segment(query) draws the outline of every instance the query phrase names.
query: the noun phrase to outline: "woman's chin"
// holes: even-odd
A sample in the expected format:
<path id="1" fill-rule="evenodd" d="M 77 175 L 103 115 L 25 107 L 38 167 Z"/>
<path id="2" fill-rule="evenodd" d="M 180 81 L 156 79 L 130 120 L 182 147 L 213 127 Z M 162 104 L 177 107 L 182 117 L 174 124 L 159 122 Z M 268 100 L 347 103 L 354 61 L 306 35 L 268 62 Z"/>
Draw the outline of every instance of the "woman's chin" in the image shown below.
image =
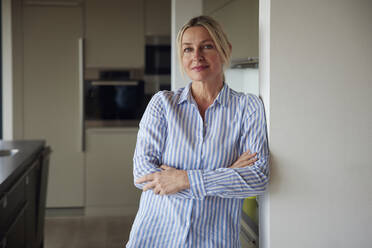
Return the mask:
<path id="1" fill-rule="evenodd" d="M 205 82 L 214 81 L 212 82 L 218 81 L 218 77 L 213 77 L 210 75 L 192 75 L 190 76 L 189 74 L 190 79 L 194 82 Z M 221 80 L 223 80 L 222 77 Z"/>
<path id="2" fill-rule="evenodd" d="M 193 82 L 201 82 L 206 81 L 206 79 L 202 77 L 190 77 Z"/>
<path id="3" fill-rule="evenodd" d="M 209 79 L 210 77 L 211 76 L 206 73 L 202 73 L 198 72 L 199 73 L 192 73 L 189 75 L 188 75 L 192 81 L 205 81 Z"/>

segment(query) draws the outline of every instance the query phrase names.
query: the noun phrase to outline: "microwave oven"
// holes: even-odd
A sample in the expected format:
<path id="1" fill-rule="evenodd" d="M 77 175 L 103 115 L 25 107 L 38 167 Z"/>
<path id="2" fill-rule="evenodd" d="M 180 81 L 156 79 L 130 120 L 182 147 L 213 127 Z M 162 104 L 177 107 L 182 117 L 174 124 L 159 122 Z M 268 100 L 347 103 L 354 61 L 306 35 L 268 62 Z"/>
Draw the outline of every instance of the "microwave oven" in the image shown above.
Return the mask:
<path id="1" fill-rule="evenodd" d="M 166 36 L 146 36 L 145 59 L 145 75 L 171 75 L 171 52 L 170 37 Z"/>
<path id="2" fill-rule="evenodd" d="M 144 84 L 143 80 L 87 80 L 85 83 L 85 116 L 86 120 L 140 120 L 147 104 L 144 93 Z"/>

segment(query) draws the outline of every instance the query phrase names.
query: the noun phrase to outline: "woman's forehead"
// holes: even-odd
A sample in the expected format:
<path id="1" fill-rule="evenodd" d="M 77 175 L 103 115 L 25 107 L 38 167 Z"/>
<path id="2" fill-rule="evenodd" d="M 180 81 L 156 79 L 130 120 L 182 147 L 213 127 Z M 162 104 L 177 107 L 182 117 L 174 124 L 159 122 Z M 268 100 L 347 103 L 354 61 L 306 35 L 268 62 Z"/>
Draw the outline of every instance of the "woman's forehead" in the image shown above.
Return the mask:
<path id="1" fill-rule="evenodd" d="M 197 43 L 201 43 L 209 41 L 212 41 L 213 43 L 213 40 L 208 31 L 204 27 L 198 26 L 194 26 L 196 27 L 191 27 L 185 30 L 185 31 L 182 37 L 182 44 Z"/>

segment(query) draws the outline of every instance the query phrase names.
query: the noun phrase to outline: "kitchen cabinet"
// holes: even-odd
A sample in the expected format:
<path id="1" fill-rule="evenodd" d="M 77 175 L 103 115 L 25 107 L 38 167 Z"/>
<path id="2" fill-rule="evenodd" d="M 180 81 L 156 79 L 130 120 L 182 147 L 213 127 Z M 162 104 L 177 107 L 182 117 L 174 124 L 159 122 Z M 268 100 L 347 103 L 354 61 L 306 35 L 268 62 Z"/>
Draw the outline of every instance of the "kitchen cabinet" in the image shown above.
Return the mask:
<path id="1" fill-rule="evenodd" d="M 144 51 L 145 47 L 144 34 L 144 7 L 143 0 L 108 0 L 104 1 L 100 0 L 87 0 L 85 3 L 85 45 L 86 49 L 85 58 L 86 67 L 91 68 L 144 68 Z"/>
<path id="2" fill-rule="evenodd" d="M 232 60 L 238 60 L 253 57 L 258 57 L 258 39 L 259 35 L 258 31 L 259 25 L 258 21 L 259 13 L 259 0 L 217 0 L 219 1 L 204 0 L 203 3 L 204 8 L 203 9 L 204 14 L 209 15 L 216 19 L 221 24 L 229 39 L 232 45 Z"/>
<path id="3" fill-rule="evenodd" d="M 81 87 L 79 80 L 79 39 L 82 35 L 82 9 L 80 5 L 70 6 L 39 5 L 37 1 L 25 2 L 23 8 L 23 93 L 23 107 L 24 139 L 45 139 L 54 150 L 50 163 L 49 179 L 47 202 L 47 207 L 83 207 L 84 201 L 84 154 L 82 150 L 82 125 L 81 116 L 82 112 L 81 105 Z"/>
<path id="4" fill-rule="evenodd" d="M 18 247 L 25 247 L 26 241 L 26 237 L 24 228 L 26 223 L 25 220 L 25 212 L 28 207 L 26 192 L 27 188 L 26 186 L 25 179 L 28 175 L 28 173 L 16 181 L 4 195 L 0 200 L 1 205 L 0 220 L 1 225 L 0 230 L 2 234 L 1 242 L 3 246 Z M 34 165 L 32 165 L 31 170 L 33 170 Z"/>
<path id="5" fill-rule="evenodd" d="M 234 0 L 203 0 L 203 13 L 207 15 L 209 15 L 214 12 L 221 8 L 222 8 L 227 4 Z"/>
<path id="6" fill-rule="evenodd" d="M 86 215 L 128 215 L 135 214 L 138 208 L 141 191 L 134 186 L 133 171 L 133 157 L 137 136 L 138 128 L 93 128 L 87 130 L 86 155 Z"/>
<path id="7" fill-rule="evenodd" d="M 159 0 L 155 1 L 151 0 L 145 0 L 145 14 L 144 18 L 145 22 L 145 36 L 171 36 L 171 0 Z"/>
<path id="8" fill-rule="evenodd" d="M 10 248 L 36 248 L 43 247 L 46 186 L 50 149 L 44 147 L 44 142 L 40 141 L 1 141 L 0 144 L 1 149 L 7 148 L 12 149 L 17 148 L 19 152 L 10 156 L 2 157 L 0 161 L 0 165 L 2 169 L 2 174 L 0 177 L 0 246 Z"/>

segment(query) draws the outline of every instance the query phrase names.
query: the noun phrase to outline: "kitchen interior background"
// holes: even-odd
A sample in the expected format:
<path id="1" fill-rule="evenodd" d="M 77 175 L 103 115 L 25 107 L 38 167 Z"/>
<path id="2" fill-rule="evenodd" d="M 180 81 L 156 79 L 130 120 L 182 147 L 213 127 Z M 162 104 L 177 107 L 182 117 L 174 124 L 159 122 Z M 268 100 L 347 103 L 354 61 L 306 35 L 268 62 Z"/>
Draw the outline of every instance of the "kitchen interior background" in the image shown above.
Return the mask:
<path id="1" fill-rule="evenodd" d="M 133 186 L 132 169 L 132 158 L 135 145 L 139 119 L 151 96 L 158 91 L 171 89 L 171 0 L 165 0 L 108 0 L 104 1 L 98 0 L 16 0 L 12 2 L 15 54 L 14 61 L 15 69 L 15 138 L 34 139 L 45 139 L 53 149 L 50 164 L 47 204 L 47 216 L 74 215 L 97 216 L 118 216 L 135 214 L 138 207 L 140 192 Z M 212 16 L 220 22 L 229 37 L 233 47 L 231 67 L 225 73 L 227 84 L 235 90 L 258 94 L 258 0 L 203 0 L 203 13 Z M 251 245 L 258 241 L 258 226 L 257 201 L 253 199 L 246 199 L 242 216 L 243 242 Z"/>

